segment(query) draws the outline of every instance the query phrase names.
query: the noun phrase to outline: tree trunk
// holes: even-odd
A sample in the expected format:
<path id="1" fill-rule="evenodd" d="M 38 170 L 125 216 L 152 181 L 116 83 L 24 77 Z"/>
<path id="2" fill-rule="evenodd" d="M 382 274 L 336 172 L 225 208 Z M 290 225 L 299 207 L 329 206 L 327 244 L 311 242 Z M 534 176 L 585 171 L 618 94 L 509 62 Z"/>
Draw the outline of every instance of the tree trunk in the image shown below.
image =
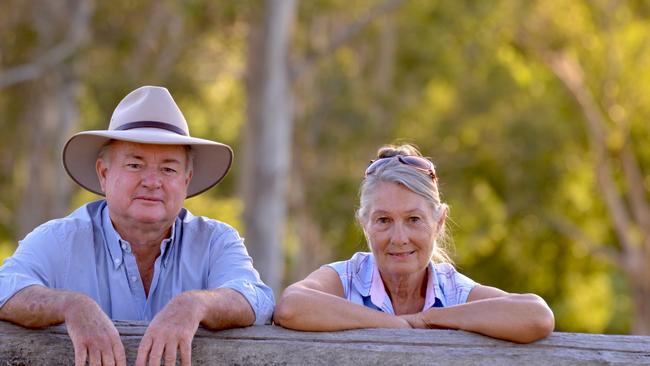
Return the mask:
<path id="1" fill-rule="evenodd" d="M 625 269 L 629 279 L 633 302 L 634 320 L 632 324 L 632 334 L 643 335 L 650 335 L 650 250 L 643 250 L 636 258 L 627 257 L 628 263 Z"/>
<path id="2" fill-rule="evenodd" d="M 38 37 L 34 61 L 6 70 L 0 78 L 0 85 L 6 87 L 13 84 L 24 83 L 21 87 L 26 97 L 21 101 L 22 115 L 20 119 L 24 137 L 23 144 L 16 147 L 24 158 L 24 163 L 15 167 L 23 170 L 16 174 L 19 188 L 16 218 L 16 237 L 21 238 L 36 226 L 49 219 L 67 214 L 73 185 L 62 167 L 61 154 L 65 141 L 78 124 L 79 118 L 79 111 L 77 103 L 78 77 L 74 64 L 74 56 L 81 46 L 88 41 L 88 29 L 90 20 L 94 11 L 94 0 L 79 0 L 78 1 L 54 2 L 33 5 L 30 10 L 36 26 Z"/>
<path id="3" fill-rule="evenodd" d="M 67 211 L 73 186 L 71 181 L 67 176 L 62 166 L 61 159 L 61 152 L 66 139 L 77 124 L 79 119 L 79 113 L 76 100 L 77 79 L 72 75 L 64 75 L 66 70 L 59 69 L 56 73 L 49 76 L 30 87 L 30 102 L 31 106 L 24 116 L 23 124 L 27 130 L 26 163 L 27 161 L 25 183 L 22 189 L 18 213 L 17 234 L 20 239 L 35 227 L 47 220 L 65 215 Z"/>
<path id="4" fill-rule="evenodd" d="M 288 76 L 288 49 L 290 30 L 294 20 L 295 0 L 266 0 L 262 18 L 250 31 L 247 71 L 247 122 L 244 135 L 244 156 L 241 188 L 245 206 L 243 215 L 246 244 L 264 281 L 277 292 L 280 290 L 283 271 L 283 235 L 286 213 L 286 203 L 287 179 L 291 162 L 292 110 L 292 98 Z"/>

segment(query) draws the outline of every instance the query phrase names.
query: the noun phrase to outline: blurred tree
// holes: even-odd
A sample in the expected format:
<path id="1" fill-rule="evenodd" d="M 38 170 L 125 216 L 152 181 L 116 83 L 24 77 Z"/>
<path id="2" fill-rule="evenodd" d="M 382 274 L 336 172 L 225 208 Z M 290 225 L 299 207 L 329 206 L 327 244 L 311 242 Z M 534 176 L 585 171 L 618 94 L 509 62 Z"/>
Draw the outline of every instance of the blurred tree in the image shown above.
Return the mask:
<path id="1" fill-rule="evenodd" d="M 255 20 L 249 35 L 247 86 L 247 120 L 243 141 L 244 161 L 241 179 L 242 194 L 245 206 L 244 211 L 244 221 L 248 247 L 256 263 L 256 267 L 269 286 L 279 293 L 282 279 L 283 267 L 282 244 L 284 237 L 284 223 L 286 219 L 286 182 L 291 162 L 291 149 L 293 97 L 289 85 L 288 55 L 289 37 L 294 20 L 295 0 L 267 0 L 260 12 L 261 18 Z"/>
<path id="2" fill-rule="evenodd" d="M 635 7 L 623 7 L 619 2 L 604 2 L 586 5 L 574 11 L 584 11 L 580 18 L 592 29 L 598 29 L 590 35 L 598 37 L 591 41 L 597 44 L 592 52 L 587 52 L 556 35 L 554 43 L 536 36 L 538 23 L 548 23 L 555 13 L 546 9 L 541 9 L 542 17 L 528 27 L 524 26 L 520 36 L 520 43 L 547 65 L 572 95 L 582 112 L 596 184 L 604 201 L 617 245 L 607 245 L 603 238 L 594 239 L 587 235 L 569 220 L 557 220 L 556 226 L 586 247 L 589 252 L 601 255 L 617 266 L 627 275 L 634 305 L 635 321 L 631 327 L 634 334 L 650 334 L 650 200 L 647 194 L 646 181 L 636 144 L 632 131 L 639 128 L 647 135 L 647 123 L 637 126 L 636 117 L 631 117 L 628 111 L 636 109 L 634 104 L 641 102 L 635 94 L 642 90 L 630 90 L 619 84 L 625 73 L 624 68 L 643 70 L 645 63 L 639 65 L 634 57 L 623 64 L 622 55 L 631 52 L 641 59 L 646 59 L 649 55 L 645 50 L 650 43 L 625 40 L 630 33 L 641 31 L 638 26 L 647 22 L 647 18 L 642 16 L 638 19 L 631 18 L 629 12 Z M 591 72 L 586 73 L 581 64 L 581 58 L 593 64 Z M 600 56 L 597 60 L 592 58 L 595 53 Z"/>
<path id="3" fill-rule="evenodd" d="M 94 11 L 94 2 L 90 0 L 69 1 L 63 2 L 48 2 L 41 4 L 30 2 L 15 2 L 12 12 L 4 16 L 12 15 L 13 29 L 3 29 L 6 42 L 2 53 L 9 55 L 2 61 L 11 62 L 12 66 L 0 72 L 0 88 L 11 88 L 15 91 L 5 101 L 10 112 L 6 115 L 18 122 L 13 127 L 15 134 L 6 134 L 7 143 L 2 145 L 4 150 L 10 151 L 11 160 L 4 164 L 14 191 L 14 195 L 6 196 L 11 213 L 11 224 L 16 226 L 16 235 L 22 236 L 42 222 L 65 213 L 71 193 L 72 187 L 60 165 L 60 154 L 67 135 L 78 126 L 79 112 L 76 100 L 79 87 L 79 74 L 75 64 L 81 49 L 88 39 L 89 23 Z M 10 121 L 5 120 L 3 126 Z M 9 52 L 15 46 L 14 52 Z"/>
<path id="4" fill-rule="evenodd" d="M 303 277 L 323 263 L 348 257 L 354 251 L 367 250 L 364 238 L 354 221 L 357 191 L 365 167 L 379 145 L 398 139 L 417 143 L 436 163 L 444 198 L 452 207 L 449 225 L 456 248 L 456 262 L 461 271 L 480 282 L 515 292 L 535 292 L 547 299 L 556 314 L 558 330 L 618 333 L 648 333 L 648 203 L 650 151 L 650 103 L 644 67 L 649 59 L 650 6 L 640 1 L 530 1 L 359 1 L 325 0 L 296 2 L 292 33 L 286 27 L 277 33 L 266 30 L 264 20 L 276 19 L 258 2 L 117 0 L 110 2 L 75 0 L 44 2 L 8 0 L 0 4 L 0 168 L 5 173 L 0 176 L 0 258 L 7 255 L 24 230 L 94 197 L 79 191 L 70 201 L 70 183 L 60 167 L 60 145 L 75 130 L 104 127 L 117 101 L 128 91 L 146 83 L 167 85 L 185 112 L 193 134 L 230 143 L 237 154 L 232 174 L 217 188 L 186 203 L 196 213 L 221 218 L 243 230 L 257 266 L 289 283 Z M 233 195 L 240 189 L 240 194 L 272 192 L 275 209 L 263 215 Z M 275 57 L 265 53 L 268 45 L 251 46 L 276 35 L 286 38 Z M 269 130 L 284 138 L 271 153 L 259 134 Z M 290 78 L 282 93 L 259 87 L 273 78 Z M 278 248 L 261 248 L 275 238 L 284 244 L 286 267 L 282 275 Z M 253 234 L 256 219 L 268 223 L 266 234 Z M 264 172 L 249 160 L 273 169 L 264 179 L 251 175 Z M 259 65 L 272 59 L 278 73 Z M 284 209 L 286 213 L 285 240 L 280 239 Z M 274 106 L 285 111 L 273 119 Z"/>

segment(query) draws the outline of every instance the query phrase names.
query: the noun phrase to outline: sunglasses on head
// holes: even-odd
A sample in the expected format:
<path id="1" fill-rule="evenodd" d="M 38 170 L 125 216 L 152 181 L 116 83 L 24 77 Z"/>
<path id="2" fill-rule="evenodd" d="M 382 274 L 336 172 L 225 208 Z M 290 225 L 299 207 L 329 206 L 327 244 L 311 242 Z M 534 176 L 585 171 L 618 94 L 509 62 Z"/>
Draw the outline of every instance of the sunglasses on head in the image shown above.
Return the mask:
<path id="1" fill-rule="evenodd" d="M 380 167 L 384 165 L 393 159 L 397 159 L 401 163 L 412 167 L 426 173 L 434 180 L 436 179 L 435 170 L 433 163 L 429 160 L 425 158 L 420 156 L 406 155 L 394 155 L 396 156 L 387 157 L 374 160 L 372 159 L 365 172 L 365 176 L 372 175 Z"/>

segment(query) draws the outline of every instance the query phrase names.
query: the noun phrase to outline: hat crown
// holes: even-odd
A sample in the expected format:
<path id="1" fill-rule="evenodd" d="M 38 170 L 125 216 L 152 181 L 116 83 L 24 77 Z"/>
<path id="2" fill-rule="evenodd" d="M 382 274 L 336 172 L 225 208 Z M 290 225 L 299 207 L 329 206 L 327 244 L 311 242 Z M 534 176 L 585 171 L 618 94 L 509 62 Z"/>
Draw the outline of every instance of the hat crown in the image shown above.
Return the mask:
<path id="1" fill-rule="evenodd" d="M 108 130 L 79 131 L 69 139 L 63 150 L 63 164 L 70 177 L 82 187 L 100 195 L 104 195 L 96 171 L 96 160 L 103 146 L 111 140 L 116 140 L 144 144 L 192 146 L 194 165 L 193 174 L 187 190 L 187 197 L 192 197 L 205 191 L 219 182 L 227 173 L 232 163 L 233 153 L 230 147 L 219 142 L 197 138 L 190 136 L 186 120 L 167 89 L 163 87 L 151 86 L 143 86 L 130 93 L 119 102 L 111 118 Z"/>
<path id="2" fill-rule="evenodd" d="M 185 135 L 189 135 L 189 131 L 187 123 L 184 116 L 167 89 L 163 87 L 153 86 L 143 86 L 133 91 L 123 98 L 117 106 L 111 118 L 109 126 L 109 130 L 120 130 L 124 126 L 136 122 L 160 122 L 169 124 L 183 131 Z"/>

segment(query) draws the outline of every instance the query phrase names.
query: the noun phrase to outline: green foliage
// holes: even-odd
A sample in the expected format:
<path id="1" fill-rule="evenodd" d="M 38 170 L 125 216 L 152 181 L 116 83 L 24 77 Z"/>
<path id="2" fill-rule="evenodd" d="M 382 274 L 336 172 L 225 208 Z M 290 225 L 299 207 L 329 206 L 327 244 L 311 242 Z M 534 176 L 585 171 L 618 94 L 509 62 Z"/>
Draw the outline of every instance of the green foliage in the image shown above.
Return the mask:
<path id="1" fill-rule="evenodd" d="M 629 332 L 631 308 L 621 273 L 558 229 L 557 222 L 572 224 L 594 243 L 607 247 L 616 241 L 602 197 L 596 184 L 583 113 L 530 44 L 566 51 L 580 58 L 588 85 L 605 105 L 612 124 L 609 149 L 618 149 L 628 135 L 644 168 L 650 163 L 647 123 L 641 123 L 648 116 L 643 67 L 646 63 L 648 24 L 644 15 L 628 4 L 609 9 L 605 3 L 549 1 L 524 3 L 507 1 L 410 2 L 391 15 L 399 38 L 393 55 L 380 54 L 385 19 L 379 19 L 326 60 L 321 61 L 312 78 L 298 85 L 301 106 L 296 133 L 296 159 L 306 194 L 312 204 L 309 212 L 321 222 L 322 234 L 334 249 L 335 259 L 347 258 L 352 252 L 366 249 L 361 235 L 353 220 L 357 190 L 365 162 L 373 157 L 373 151 L 382 144 L 398 140 L 416 143 L 437 165 L 442 193 L 451 207 L 450 229 L 456 246 L 455 258 L 462 271 L 480 282 L 514 292 L 534 292 L 544 296 L 556 312 L 558 331 Z M 323 12 L 313 11 L 314 5 L 301 7 L 302 37 L 319 24 L 345 24 L 358 15 L 356 8 L 348 10 L 343 2 L 330 1 Z M 389 91 L 377 87 L 375 71 L 381 57 L 393 57 L 392 82 Z M 301 38 L 297 48 L 308 52 L 327 42 L 319 38 Z"/>
<path id="2" fill-rule="evenodd" d="M 618 249 L 608 212 L 595 181 L 594 165 L 582 111 L 549 68 L 539 50 L 564 52 L 580 60 L 586 82 L 607 119 L 608 151 L 617 153 L 628 140 L 642 167 L 646 194 L 650 189 L 650 92 L 650 74 L 644 71 L 650 60 L 650 6 L 644 1 L 455 1 L 405 1 L 396 11 L 378 17 L 329 55 L 316 57 L 312 67 L 294 84 L 295 126 L 286 249 L 288 283 L 305 274 L 296 272 L 303 251 L 321 245 L 331 261 L 349 257 L 354 251 L 367 250 L 363 235 L 354 220 L 358 187 L 366 165 L 380 145 L 396 141 L 415 142 L 436 164 L 444 200 L 452 207 L 449 228 L 456 248 L 454 258 L 461 271 L 480 282 L 514 292 L 534 292 L 543 296 L 555 311 L 558 330 L 627 333 L 633 321 L 629 287 L 623 272 L 562 231 L 560 222 L 574 227 L 599 248 Z M 76 129 L 105 128 L 116 103 L 126 92 L 142 84 L 161 84 L 170 88 L 184 112 L 193 135 L 229 143 L 236 150 L 233 171 L 218 187 L 185 203 L 194 214 L 218 218 L 244 232 L 241 201 L 236 197 L 241 130 L 245 122 L 245 73 L 248 23 L 261 4 L 252 1 L 222 2 L 199 0 L 172 2 L 118 0 L 98 3 L 91 30 L 92 41 L 68 60 L 79 74 L 78 99 L 82 124 Z M 0 168 L 11 174 L 0 175 L 0 262 L 15 247 L 16 192 L 30 175 L 22 167 L 27 156 L 23 144 L 32 127 L 17 123 L 29 109 L 29 87 L 38 86 L 38 81 L 0 92 L 0 147 Z M 299 2 L 290 58 L 292 71 L 327 48 L 329 43 L 380 1 L 321 0 Z M 0 12 L 0 63 L 3 69 L 28 61 L 42 52 L 42 40 L 29 2 L 9 1 Z M 302 236 L 301 217 L 308 217 L 315 225 L 314 242 Z M 71 210 L 97 196 L 78 190 L 69 206 Z M 620 191 L 627 188 L 616 170 Z"/>

